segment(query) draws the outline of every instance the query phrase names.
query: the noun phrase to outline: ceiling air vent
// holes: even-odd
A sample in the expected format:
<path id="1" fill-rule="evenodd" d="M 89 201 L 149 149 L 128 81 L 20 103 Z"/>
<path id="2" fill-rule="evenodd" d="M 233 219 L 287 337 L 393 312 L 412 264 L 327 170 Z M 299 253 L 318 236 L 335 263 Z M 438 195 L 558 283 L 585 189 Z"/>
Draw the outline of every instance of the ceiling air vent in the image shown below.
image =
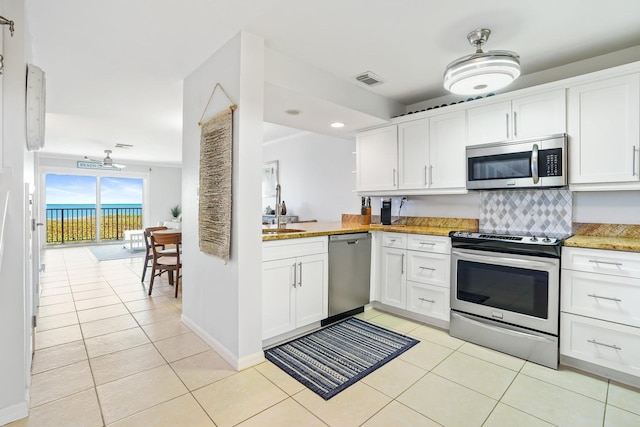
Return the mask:
<path id="1" fill-rule="evenodd" d="M 133 148 L 133 145 L 129 144 L 127 144 L 117 143 L 116 145 L 115 143 L 115 148 L 119 148 L 128 149 Z"/>
<path id="2" fill-rule="evenodd" d="M 374 86 L 382 84 L 383 82 L 381 78 L 375 74 L 369 71 L 368 71 L 355 76 L 356 80 L 369 86 Z"/>

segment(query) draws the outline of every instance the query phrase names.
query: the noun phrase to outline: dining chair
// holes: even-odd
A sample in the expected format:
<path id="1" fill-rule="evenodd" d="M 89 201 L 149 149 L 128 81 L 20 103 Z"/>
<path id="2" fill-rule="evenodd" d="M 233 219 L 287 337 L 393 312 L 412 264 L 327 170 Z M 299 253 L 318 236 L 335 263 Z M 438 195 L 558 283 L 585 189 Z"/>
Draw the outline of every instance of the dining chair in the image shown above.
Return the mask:
<path id="1" fill-rule="evenodd" d="M 151 267 L 153 259 L 153 252 L 151 246 L 151 234 L 155 231 L 169 229 L 165 226 L 158 226 L 156 227 L 149 227 L 144 229 L 144 240 L 146 251 L 142 274 L 141 278 L 141 282 L 144 282 L 146 274 L 148 267 Z M 163 246 L 161 246 L 160 250 L 165 251 L 168 255 L 175 252 L 175 249 L 167 249 Z"/>
<path id="2" fill-rule="evenodd" d="M 176 299 L 178 296 L 178 289 L 180 280 L 181 260 L 181 252 L 179 248 L 181 241 L 181 233 L 151 233 L 150 237 L 152 254 L 153 254 L 152 273 L 149 288 L 149 295 L 151 295 L 155 277 L 165 271 L 169 274 L 169 280 L 174 286 Z M 175 249 L 172 253 L 167 253 L 160 248 L 168 245 L 174 245 Z"/>

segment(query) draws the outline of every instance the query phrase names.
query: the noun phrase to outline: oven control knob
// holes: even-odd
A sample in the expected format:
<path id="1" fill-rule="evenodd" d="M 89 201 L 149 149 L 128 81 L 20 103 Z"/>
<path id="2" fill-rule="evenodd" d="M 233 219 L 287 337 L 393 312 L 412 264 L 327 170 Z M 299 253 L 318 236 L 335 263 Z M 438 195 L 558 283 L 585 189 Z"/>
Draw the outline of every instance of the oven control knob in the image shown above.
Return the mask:
<path id="1" fill-rule="evenodd" d="M 532 242 L 536 242 L 539 240 L 534 236 L 530 238 L 530 241 Z"/>
<path id="2" fill-rule="evenodd" d="M 550 238 L 545 236 L 542 240 L 542 241 L 546 243 L 550 243 L 551 241 L 551 239 Z"/>

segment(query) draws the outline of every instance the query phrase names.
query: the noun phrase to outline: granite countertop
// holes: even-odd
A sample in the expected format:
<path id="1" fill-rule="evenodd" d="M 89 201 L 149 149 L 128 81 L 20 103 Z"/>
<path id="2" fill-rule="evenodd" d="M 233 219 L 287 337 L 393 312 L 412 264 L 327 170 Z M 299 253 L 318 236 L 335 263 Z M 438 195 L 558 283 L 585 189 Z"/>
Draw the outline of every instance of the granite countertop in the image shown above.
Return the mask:
<path id="1" fill-rule="evenodd" d="M 586 248 L 640 252 L 640 225 L 616 224 L 580 223 L 574 224 L 574 235 L 563 242 L 563 246 Z"/>
<path id="2" fill-rule="evenodd" d="M 374 222 L 378 219 L 375 215 L 372 219 L 374 223 L 367 225 L 360 224 L 360 215 L 343 215 L 342 221 L 326 222 L 293 223 L 280 228 L 303 230 L 299 232 L 288 232 L 273 234 L 264 234 L 262 240 L 268 241 L 340 234 L 375 231 L 398 232 L 402 233 L 447 236 L 450 231 L 478 231 L 478 219 L 472 219 L 418 217 L 405 217 L 397 223 L 392 225 L 382 225 Z"/>

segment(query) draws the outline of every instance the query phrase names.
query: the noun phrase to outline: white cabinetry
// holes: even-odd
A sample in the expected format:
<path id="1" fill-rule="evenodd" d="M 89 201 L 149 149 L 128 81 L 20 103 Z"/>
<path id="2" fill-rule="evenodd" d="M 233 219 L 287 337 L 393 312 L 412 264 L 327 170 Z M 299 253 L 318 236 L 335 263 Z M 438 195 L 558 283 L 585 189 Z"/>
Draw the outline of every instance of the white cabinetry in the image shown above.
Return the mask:
<path id="1" fill-rule="evenodd" d="M 327 237 L 314 237 L 289 240 L 263 242 L 262 285 L 262 339 L 267 339 L 319 321 L 328 316 L 328 266 Z"/>
<path id="2" fill-rule="evenodd" d="M 449 319 L 450 241 L 447 237 L 392 233 L 384 233 L 381 256 L 382 260 L 381 271 L 381 303 L 410 311 L 448 323 Z"/>
<path id="3" fill-rule="evenodd" d="M 504 101 L 467 109 L 468 131 L 468 145 L 475 145 L 487 143 L 557 134 L 566 132 L 566 101 L 564 88 L 554 91 L 520 97 Z"/>
<path id="4" fill-rule="evenodd" d="M 640 382 L 640 290 L 640 254 L 615 251 L 564 247 L 562 256 L 563 262 L 561 290 L 561 324 L 560 347 L 561 355 L 637 377 L 636 382 Z"/>
<path id="5" fill-rule="evenodd" d="M 640 188 L 638 148 L 640 148 L 640 75 L 634 74 L 589 83 L 569 88 L 568 127 L 570 139 L 569 144 L 569 183 L 577 189 L 598 190 L 598 185 L 580 187 L 580 184 L 599 184 L 602 189 L 619 189 Z M 612 183 L 620 183 L 619 187 Z"/>
<path id="6" fill-rule="evenodd" d="M 466 175 L 464 159 L 464 151 L 466 144 L 466 116 L 464 110 L 422 119 L 415 120 L 360 133 L 357 137 L 357 191 L 412 190 L 403 194 L 459 193 L 466 192 Z"/>
<path id="7" fill-rule="evenodd" d="M 393 125 L 364 132 L 357 134 L 356 140 L 357 191 L 365 191 L 394 190 L 397 189 L 398 143 L 397 126 Z"/>

